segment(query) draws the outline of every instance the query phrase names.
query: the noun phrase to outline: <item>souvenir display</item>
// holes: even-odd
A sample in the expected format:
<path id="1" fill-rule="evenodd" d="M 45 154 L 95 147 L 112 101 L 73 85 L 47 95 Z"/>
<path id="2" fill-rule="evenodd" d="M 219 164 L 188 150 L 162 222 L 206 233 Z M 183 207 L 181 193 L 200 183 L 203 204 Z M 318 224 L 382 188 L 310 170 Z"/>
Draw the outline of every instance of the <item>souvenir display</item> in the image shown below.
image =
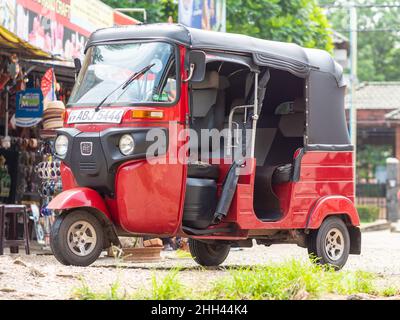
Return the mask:
<path id="1" fill-rule="evenodd" d="M 0 197 L 3 198 L 9 198 L 10 194 L 11 183 L 11 179 L 9 174 L 8 167 L 6 164 L 6 160 L 2 155 L 0 158 Z"/>
<path id="2" fill-rule="evenodd" d="M 54 160 L 53 141 L 51 140 L 46 140 L 42 142 L 39 152 L 42 158 L 40 163 L 36 166 L 35 170 L 36 174 L 42 182 L 38 190 L 42 200 L 42 206 L 40 212 L 40 218 L 39 223 L 43 231 L 44 237 L 44 245 L 49 248 L 50 242 L 50 233 L 52 224 L 54 221 L 54 216 L 53 211 L 47 208 L 48 203 L 52 200 L 52 198 L 62 191 L 61 174 L 61 162 L 55 159 Z"/>
<path id="3" fill-rule="evenodd" d="M 39 207 L 36 205 L 31 205 L 30 218 L 33 221 L 34 225 L 34 229 L 36 236 L 36 241 L 41 245 L 45 245 L 45 237 L 43 224 L 41 222 L 41 215 Z"/>
<path id="4" fill-rule="evenodd" d="M 49 246 L 49 236 L 53 218 L 53 212 L 47 209 L 47 205 L 51 200 L 62 189 L 60 177 L 61 173 L 60 162 L 54 160 L 51 133 L 55 129 L 62 127 L 65 110 L 65 104 L 68 99 L 75 80 L 75 70 L 71 68 L 69 77 L 67 67 L 57 67 L 50 63 L 28 61 L 18 56 L 18 54 L 1 51 L 0 56 L 0 203 L 13 204 L 28 204 L 31 208 L 29 213 L 35 239 L 41 246 Z M 62 68 L 64 82 L 58 82 L 56 76 L 59 72 L 58 68 Z M 33 113 L 34 107 L 37 112 Z M 50 133 L 49 138 L 45 135 Z"/>

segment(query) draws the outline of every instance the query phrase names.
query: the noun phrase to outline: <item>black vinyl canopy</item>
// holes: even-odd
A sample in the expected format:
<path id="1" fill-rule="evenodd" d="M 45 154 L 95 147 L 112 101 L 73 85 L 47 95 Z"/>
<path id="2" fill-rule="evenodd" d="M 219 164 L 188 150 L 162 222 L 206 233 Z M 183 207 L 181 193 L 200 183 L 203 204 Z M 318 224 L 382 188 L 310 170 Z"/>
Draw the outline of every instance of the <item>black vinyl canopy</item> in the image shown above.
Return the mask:
<path id="1" fill-rule="evenodd" d="M 134 40 L 163 40 L 173 42 L 194 49 L 211 50 L 249 54 L 253 56 L 254 63 L 259 66 L 268 66 L 287 71 L 292 73 L 300 77 L 307 77 L 311 70 L 316 70 L 333 75 L 340 86 L 344 86 L 342 69 L 327 52 L 320 50 L 303 48 L 295 44 L 264 40 L 243 35 L 236 34 L 215 32 L 189 28 L 179 24 L 151 24 L 149 25 L 140 25 L 125 27 L 119 27 L 102 29 L 92 34 L 87 44 L 87 48 L 98 43 L 107 43 L 115 41 Z"/>
<path id="2" fill-rule="evenodd" d="M 215 32 L 189 28 L 179 24 L 151 24 L 101 29 L 92 34 L 85 49 L 95 45 L 129 41 L 166 41 L 181 45 L 191 49 L 204 50 L 208 52 L 218 52 L 222 54 L 234 54 L 246 57 L 241 63 L 251 66 L 268 67 L 288 72 L 300 78 L 306 79 L 307 87 L 306 105 L 308 110 L 307 119 L 306 144 L 318 149 L 328 149 L 336 146 L 347 149 L 351 145 L 345 117 L 345 84 L 342 67 L 336 62 L 328 52 L 321 50 L 304 48 L 295 44 L 264 40 L 243 35 Z M 223 59 L 233 59 L 229 55 Z"/>

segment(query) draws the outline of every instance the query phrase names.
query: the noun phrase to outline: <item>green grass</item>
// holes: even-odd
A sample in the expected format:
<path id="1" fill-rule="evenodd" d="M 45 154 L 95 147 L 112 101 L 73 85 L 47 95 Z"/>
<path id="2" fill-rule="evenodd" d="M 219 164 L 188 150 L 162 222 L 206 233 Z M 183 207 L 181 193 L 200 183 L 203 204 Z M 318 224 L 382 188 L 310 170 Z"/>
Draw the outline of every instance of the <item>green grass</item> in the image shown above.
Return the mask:
<path id="1" fill-rule="evenodd" d="M 185 286 L 179 279 L 180 269 L 171 270 L 164 278 L 153 274 L 150 285 L 144 286 L 135 292 L 129 295 L 121 290 L 118 283 L 113 284 L 106 292 L 100 293 L 93 292 L 83 281 L 82 287 L 75 290 L 72 298 L 87 300 L 124 300 L 128 299 L 143 300 L 182 300 L 189 299 L 212 300 L 218 299 L 223 300 L 282 300 L 317 299 L 330 294 L 344 296 L 361 293 L 387 297 L 400 294 L 400 290 L 392 287 L 380 289 L 376 286 L 377 276 L 363 271 L 351 272 L 343 271 L 337 272 L 332 268 L 295 260 L 291 260 L 284 263 L 275 263 L 265 266 L 259 266 L 230 270 L 229 274 L 216 281 L 205 284 L 200 288 L 195 288 L 196 282 L 191 286 Z"/>
<path id="2" fill-rule="evenodd" d="M 389 287 L 387 288 L 386 288 L 381 291 L 381 295 L 383 295 L 385 297 L 390 297 L 400 295 L 400 288 Z"/>
<path id="3" fill-rule="evenodd" d="M 317 265 L 312 265 L 294 260 L 285 263 L 273 264 L 266 266 L 258 266 L 253 268 L 243 269 L 232 271 L 229 277 L 221 279 L 215 283 L 211 292 L 211 297 L 218 299 L 249 299 L 261 300 L 268 299 L 273 300 L 310 299 L 315 299 L 324 294 L 329 294 L 348 295 L 358 293 L 365 293 L 372 294 L 377 292 L 374 286 L 374 275 L 363 272 L 336 272 L 333 268 L 329 268 Z"/>
<path id="4" fill-rule="evenodd" d="M 132 299 L 145 300 L 182 300 L 186 299 L 185 294 L 189 291 L 181 282 L 178 278 L 179 273 L 180 269 L 175 269 L 171 271 L 165 276 L 161 279 L 154 274 L 153 273 L 151 284 L 151 288 L 147 289 L 146 288 L 139 290 L 133 295 Z"/>
<path id="5" fill-rule="evenodd" d="M 193 256 L 189 252 L 182 250 L 177 250 L 176 253 L 176 257 L 180 259 L 191 259 L 192 257 Z"/>
<path id="6" fill-rule="evenodd" d="M 109 289 L 105 292 L 97 293 L 99 292 L 93 292 L 91 288 L 87 284 L 86 282 L 82 281 L 81 287 L 75 289 L 71 297 L 78 300 L 127 300 L 128 296 L 126 292 L 121 292 L 120 285 L 118 281 L 111 284 Z"/>
<path id="7" fill-rule="evenodd" d="M 189 290 L 177 279 L 180 269 L 174 269 L 168 273 L 165 277 L 160 278 L 153 274 L 150 288 L 143 287 L 132 294 L 128 294 L 124 291 L 121 290 L 119 281 L 114 282 L 106 292 L 96 292 L 91 289 L 84 280 L 81 280 L 81 286 L 73 290 L 72 298 L 78 300 L 183 300 L 187 298 L 185 295 Z"/>

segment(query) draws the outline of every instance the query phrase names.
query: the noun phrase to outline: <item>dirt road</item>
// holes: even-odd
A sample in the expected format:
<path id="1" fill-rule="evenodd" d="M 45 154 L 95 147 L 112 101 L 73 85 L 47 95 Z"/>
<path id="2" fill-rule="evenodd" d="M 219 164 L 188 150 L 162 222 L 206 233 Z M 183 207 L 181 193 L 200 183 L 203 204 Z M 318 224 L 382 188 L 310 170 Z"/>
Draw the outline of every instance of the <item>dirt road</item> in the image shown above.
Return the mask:
<path id="1" fill-rule="evenodd" d="M 174 253 L 163 253 L 163 262 L 151 264 L 130 264 L 122 263 L 110 258 L 100 258 L 95 265 L 88 268 L 68 267 L 60 265 L 52 256 L 34 255 L 29 256 L 21 255 L 15 256 L 7 255 L 0 257 L 0 299 L 70 299 L 75 288 L 82 286 L 82 280 L 94 290 L 104 291 L 112 284 L 118 281 L 127 292 L 132 292 L 150 281 L 154 273 L 161 275 L 167 273 L 170 269 L 178 266 L 184 268 L 180 275 L 180 279 L 185 283 L 191 286 L 202 286 L 228 273 L 224 269 L 201 271 L 191 259 L 178 259 Z M 400 287 L 400 235 L 385 231 L 379 232 L 367 233 L 363 235 L 363 252 L 361 256 L 351 256 L 345 270 L 363 270 L 380 274 L 388 284 Z M 281 245 L 268 248 L 259 246 L 241 251 L 232 251 L 224 266 L 266 264 L 272 261 L 277 262 L 293 258 L 297 258 L 307 260 L 306 250 L 290 245 Z"/>

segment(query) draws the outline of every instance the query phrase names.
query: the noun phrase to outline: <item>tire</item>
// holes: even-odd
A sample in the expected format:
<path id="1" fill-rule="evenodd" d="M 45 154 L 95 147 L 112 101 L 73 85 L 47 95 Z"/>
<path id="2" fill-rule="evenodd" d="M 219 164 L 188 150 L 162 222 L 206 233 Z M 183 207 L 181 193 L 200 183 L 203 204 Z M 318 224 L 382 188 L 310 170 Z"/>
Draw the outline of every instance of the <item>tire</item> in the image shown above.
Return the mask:
<path id="1" fill-rule="evenodd" d="M 189 239 L 189 246 L 190 252 L 194 260 L 200 265 L 206 267 L 212 267 L 221 265 L 225 261 L 229 254 L 230 250 L 230 245 L 215 243 L 207 243 L 192 239 Z"/>
<path id="2" fill-rule="evenodd" d="M 52 251 L 57 260 L 64 265 L 68 265 L 86 267 L 94 263 L 99 257 L 103 251 L 104 239 L 104 231 L 101 224 L 97 218 L 90 213 L 83 210 L 76 210 L 58 217 L 52 227 L 50 243 Z M 79 247 L 74 245 L 78 243 Z"/>
<path id="3" fill-rule="evenodd" d="M 323 265 L 329 265 L 335 268 L 335 270 L 339 270 L 343 268 L 348 259 L 350 250 L 350 238 L 348 230 L 343 220 L 338 217 L 328 217 L 322 224 L 319 230 L 317 230 L 311 233 L 308 239 L 308 252 L 313 262 Z"/>

